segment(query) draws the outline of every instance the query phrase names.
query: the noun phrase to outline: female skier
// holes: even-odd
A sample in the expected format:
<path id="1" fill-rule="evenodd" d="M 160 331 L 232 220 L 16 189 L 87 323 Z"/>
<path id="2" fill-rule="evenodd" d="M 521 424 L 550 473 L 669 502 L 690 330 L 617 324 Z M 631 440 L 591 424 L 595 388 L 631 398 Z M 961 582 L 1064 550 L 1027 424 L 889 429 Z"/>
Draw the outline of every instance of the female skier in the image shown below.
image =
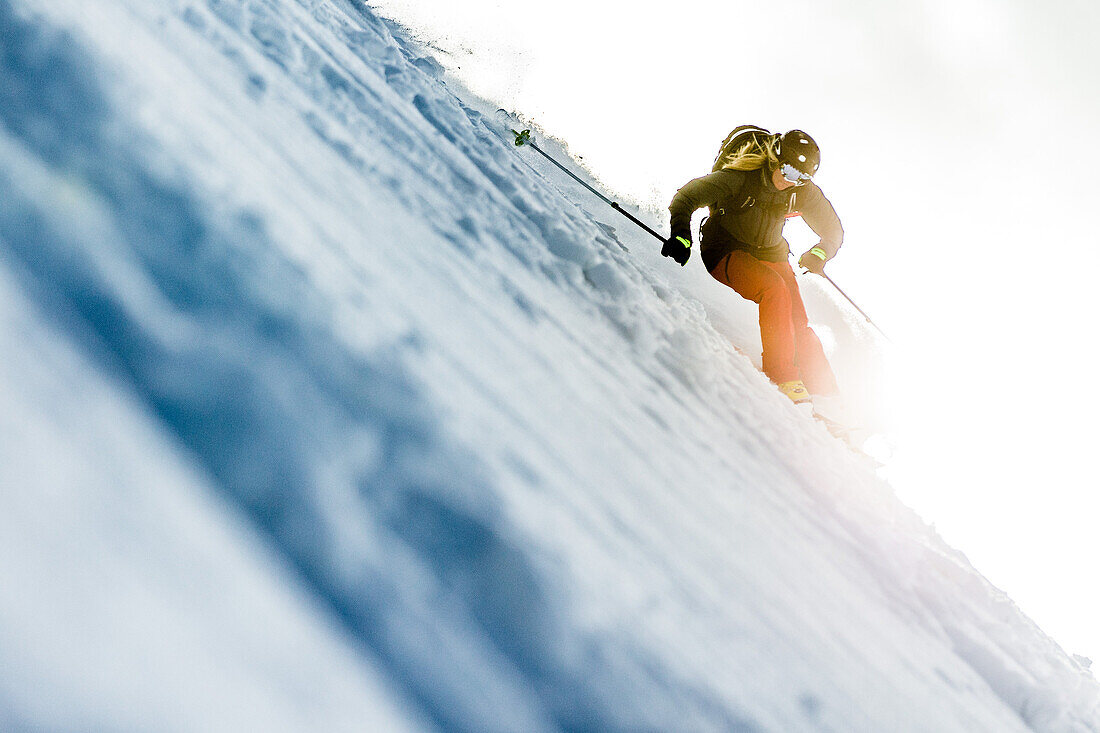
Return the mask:
<path id="1" fill-rule="evenodd" d="M 690 256 L 692 241 L 690 222 L 693 212 L 707 205 L 711 213 L 700 228 L 700 250 L 704 265 L 712 277 L 758 305 L 763 353 L 763 372 L 796 404 L 813 402 L 814 412 L 827 419 L 840 410 L 838 385 L 818 338 L 810 327 L 794 273 L 788 261 L 789 246 L 782 233 L 786 217 L 800 215 L 821 240 L 800 257 L 798 265 L 818 275 L 842 245 L 843 231 L 835 210 L 812 179 L 820 164 L 819 147 L 807 133 L 797 130 L 775 135 L 755 126 L 741 126 L 729 134 L 711 174 L 692 180 L 678 190 L 670 205 L 671 233 L 661 252 L 683 266 Z"/>

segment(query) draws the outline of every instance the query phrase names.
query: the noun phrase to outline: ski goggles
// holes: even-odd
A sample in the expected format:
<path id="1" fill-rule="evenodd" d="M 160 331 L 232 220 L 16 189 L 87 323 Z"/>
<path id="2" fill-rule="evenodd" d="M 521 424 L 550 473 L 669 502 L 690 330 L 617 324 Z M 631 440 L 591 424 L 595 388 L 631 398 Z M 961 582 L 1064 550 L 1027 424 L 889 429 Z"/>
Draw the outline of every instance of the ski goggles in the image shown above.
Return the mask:
<path id="1" fill-rule="evenodd" d="M 785 163 L 780 166 L 780 172 L 783 178 L 788 182 L 797 185 L 803 185 L 812 179 L 812 175 L 801 172 L 795 167 L 789 163 Z"/>

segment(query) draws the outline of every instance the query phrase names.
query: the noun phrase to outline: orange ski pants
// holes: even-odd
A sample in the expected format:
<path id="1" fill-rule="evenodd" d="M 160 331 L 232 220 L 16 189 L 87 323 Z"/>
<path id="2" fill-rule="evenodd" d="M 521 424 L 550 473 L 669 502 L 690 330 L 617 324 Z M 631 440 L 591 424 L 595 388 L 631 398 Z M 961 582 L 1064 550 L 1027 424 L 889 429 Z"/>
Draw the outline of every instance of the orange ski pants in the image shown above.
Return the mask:
<path id="1" fill-rule="evenodd" d="M 833 394 L 839 391 L 836 380 L 818 337 L 810 327 L 793 269 L 787 261 L 777 262 L 762 261 L 743 251 L 732 251 L 709 273 L 718 281 L 730 287 L 743 297 L 759 304 L 759 321 L 763 351 L 762 367 L 766 376 L 776 384 L 801 379 L 811 394 Z"/>

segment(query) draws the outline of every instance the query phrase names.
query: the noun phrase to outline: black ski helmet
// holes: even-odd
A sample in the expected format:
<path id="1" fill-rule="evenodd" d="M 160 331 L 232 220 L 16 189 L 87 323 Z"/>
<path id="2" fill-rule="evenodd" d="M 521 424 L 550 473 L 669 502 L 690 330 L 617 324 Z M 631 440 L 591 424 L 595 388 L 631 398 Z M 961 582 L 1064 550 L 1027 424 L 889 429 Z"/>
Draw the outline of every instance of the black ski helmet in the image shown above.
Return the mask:
<path id="1" fill-rule="evenodd" d="M 781 165 L 786 164 L 792 165 L 801 172 L 809 176 L 815 175 L 820 164 L 820 150 L 815 141 L 806 132 L 796 129 L 783 134 L 778 139 L 775 146 L 775 151 Z"/>

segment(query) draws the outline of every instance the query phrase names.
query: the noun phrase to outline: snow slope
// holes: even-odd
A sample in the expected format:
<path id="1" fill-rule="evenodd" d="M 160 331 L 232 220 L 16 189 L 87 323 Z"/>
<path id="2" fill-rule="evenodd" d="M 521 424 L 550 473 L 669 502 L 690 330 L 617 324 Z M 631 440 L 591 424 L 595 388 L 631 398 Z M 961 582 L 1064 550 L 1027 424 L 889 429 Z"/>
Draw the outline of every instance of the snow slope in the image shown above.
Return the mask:
<path id="1" fill-rule="evenodd" d="M 371 730 L 1100 731 L 1100 689 L 1094 679 L 899 501 L 866 464 L 788 405 L 755 369 L 752 311 L 707 289 L 699 264 L 674 273 L 651 239 L 508 140 L 506 119 L 445 83 L 439 64 L 363 5 L 346 0 L 56 0 L 41 3 L 0 1 L 0 420 L 0 728 L 7 730 Z M 820 291 L 810 302 L 838 344 L 869 349 L 869 339 Z"/>

